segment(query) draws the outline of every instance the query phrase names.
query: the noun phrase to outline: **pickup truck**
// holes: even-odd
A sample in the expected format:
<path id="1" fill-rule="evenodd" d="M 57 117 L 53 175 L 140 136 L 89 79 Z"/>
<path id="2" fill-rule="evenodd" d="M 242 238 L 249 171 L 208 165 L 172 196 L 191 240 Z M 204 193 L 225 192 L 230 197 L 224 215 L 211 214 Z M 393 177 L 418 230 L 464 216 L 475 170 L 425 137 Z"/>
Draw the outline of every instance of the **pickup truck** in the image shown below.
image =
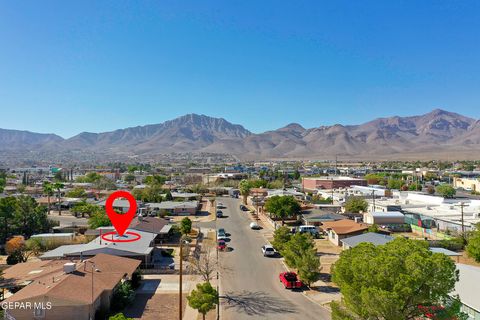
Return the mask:
<path id="1" fill-rule="evenodd" d="M 283 284 L 286 289 L 296 289 L 300 288 L 304 285 L 303 284 L 298 278 L 296 273 L 294 272 L 282 272 L 284 273 L 280 273 L 279 278 L 280 280 Z"/>

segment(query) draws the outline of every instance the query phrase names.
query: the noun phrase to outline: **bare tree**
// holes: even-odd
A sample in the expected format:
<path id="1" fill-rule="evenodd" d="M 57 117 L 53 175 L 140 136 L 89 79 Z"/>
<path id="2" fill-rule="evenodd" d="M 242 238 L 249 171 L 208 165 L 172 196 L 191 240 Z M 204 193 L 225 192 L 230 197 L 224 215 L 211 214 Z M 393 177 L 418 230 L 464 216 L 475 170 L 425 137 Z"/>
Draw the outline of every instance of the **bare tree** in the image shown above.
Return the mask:
<path id="1" fill-rule="evenodd" d="M 203 281 L 208 282 L 213 279 L 215 274 L 216 274 L 218 265 L 217 263 L 216 253 L 211 246 L 207 246 L 205 250 L 201 251 L 197 257 L 193 256 L 190 259 L 190 267 L 192 271 L 201 275 Z"/>

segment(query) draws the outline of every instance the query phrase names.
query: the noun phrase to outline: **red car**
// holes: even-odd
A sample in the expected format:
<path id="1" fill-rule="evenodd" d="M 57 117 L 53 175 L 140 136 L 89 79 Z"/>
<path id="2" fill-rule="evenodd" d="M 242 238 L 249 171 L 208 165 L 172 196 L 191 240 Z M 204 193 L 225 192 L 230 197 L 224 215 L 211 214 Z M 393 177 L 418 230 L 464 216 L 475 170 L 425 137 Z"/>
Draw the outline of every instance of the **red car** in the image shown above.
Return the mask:
<path id="1" fill-rule="evenodd" d="M 218 249 L 224 251 L 222 250 L 226 250 L 227 246 L 225 240 L 221 239 L 222 240 L 218 240 Z"/>
<path id="2" fill-rule="evenodd" d="M 304 285 L 303 284 L 298 278 L 296 273 L 294 272 L 282 272 L 284 273 L 280 273 L 279 278 L 280 280 L 283 284 L 286 289 L 293 289 L 300 288 Z"/>

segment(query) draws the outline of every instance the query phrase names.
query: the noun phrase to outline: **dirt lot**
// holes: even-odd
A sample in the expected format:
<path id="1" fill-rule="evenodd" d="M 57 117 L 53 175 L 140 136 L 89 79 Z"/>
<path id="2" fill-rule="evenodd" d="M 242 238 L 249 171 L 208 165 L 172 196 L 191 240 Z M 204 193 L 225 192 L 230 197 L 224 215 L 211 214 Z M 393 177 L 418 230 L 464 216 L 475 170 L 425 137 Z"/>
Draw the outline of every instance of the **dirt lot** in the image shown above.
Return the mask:
<path id="1" fill-rule="evenodd" d="M 321 269 L 322 274 L 330 274 L 331 266 L 334 263 L 338 260 L 341 251 L 341 247 L 336 246 L 329 241 L 325 239 L 315 239 L 315 245 L 317 250 L 317 254 L 319 255 L 321 264 L 322 270 Z"/>
<path id="2" fill-rule="evenodd" d="M 137 294 L 133 305 L 128 308 L 124 313 L 126 316 L 134 319 L 151 320 L 166 319 L 164 320 L 178 319 L 179 309 L 179 298 L 178 294 L 156 294 L 140 293 L 142 294 Z M 185 312 L 185 307 L 188 302 L 186 299 L 187 294 L 183 294 L 183 312 Z"/>

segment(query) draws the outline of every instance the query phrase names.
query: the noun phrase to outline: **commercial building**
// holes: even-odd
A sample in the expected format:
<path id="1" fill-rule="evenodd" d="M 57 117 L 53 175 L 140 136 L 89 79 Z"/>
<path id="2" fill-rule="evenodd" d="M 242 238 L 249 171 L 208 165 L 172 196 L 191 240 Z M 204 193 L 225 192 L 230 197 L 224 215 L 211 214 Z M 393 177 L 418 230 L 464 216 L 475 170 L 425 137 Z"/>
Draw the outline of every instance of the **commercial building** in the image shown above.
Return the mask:
<path id="1" fill-rule="evenodd" d="M 465 312 L 469 316 L 468 320 L 480 320 L 480 301 L 478 293 L 478 285 L 480 282 L 480 268 L 478 267 L 462 264 L 456 264 L 457 268 L 459 271 L 459 281 L 455 285 L 455 290 L 454 294 L 458 294 L 460 298 L 462 304 L 461 311 Z"/>
<path id="2" fill-rule="evenodd" d="M 395 212 L 368 212 L 364 213 L 363 221 L 366 223 L 370 224 L 385 225 L 400 224 L 404 224 L 405 222 L 405 217 L 403 213 L 394 211 Z"/>
<path id="3" fill-rule="evenodd" d="M 469 178 L 454 178 L 453 182 L 453 186 L 456 188 L 461 188 L 465 190 L 470 191 L 480 192 L 480 181 L 479 179 Z"/>
<path id="4" fill-rule="evenodd" d="M 302 188 L 307 191 L 315 191 L 319 189 L 326 189 L 345 188 L 353 186 L 367 186 L 367 181 L 363 179 L 359 179 L 355 178 L 340 176 L 336 176 L 332 177 L 311 177 L 305 178 L 307 177 L 302 178 Z"/>

